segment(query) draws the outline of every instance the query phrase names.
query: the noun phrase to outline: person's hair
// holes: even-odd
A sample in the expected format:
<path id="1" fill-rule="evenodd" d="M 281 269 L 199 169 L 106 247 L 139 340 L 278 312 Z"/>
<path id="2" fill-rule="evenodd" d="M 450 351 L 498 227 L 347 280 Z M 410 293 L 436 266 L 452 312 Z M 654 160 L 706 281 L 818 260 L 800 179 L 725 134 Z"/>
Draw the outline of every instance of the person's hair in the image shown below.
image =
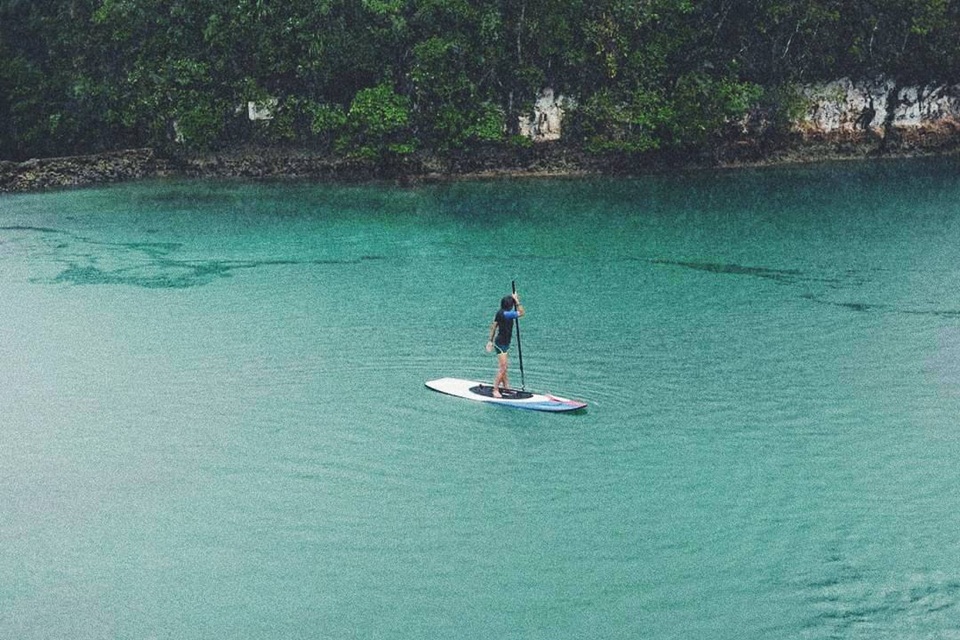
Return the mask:
<path id="1" fill-rule="evenodd" d="M 510 295 L 502 297 L 500 305 L 502 310 L 507 311 L 514 309 L 515 303 L 514 298 Z"/>

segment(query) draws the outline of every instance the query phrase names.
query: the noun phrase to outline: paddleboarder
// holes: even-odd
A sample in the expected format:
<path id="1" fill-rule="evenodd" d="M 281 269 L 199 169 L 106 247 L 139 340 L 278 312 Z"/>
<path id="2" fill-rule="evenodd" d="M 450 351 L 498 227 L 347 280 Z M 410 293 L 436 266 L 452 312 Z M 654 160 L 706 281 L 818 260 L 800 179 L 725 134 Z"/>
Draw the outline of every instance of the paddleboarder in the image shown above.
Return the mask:
<path id="1" fill-rule="evenodd" d="M 512 337 L 515 320 L 525 314 L 524 308 L 520 302 L 518 294 L 514 291 L 511 295 L 504 296 L 501 300 L 500 306 L 490 327 L 490 337 L 486 347 L 487 352 L 496 352 L 498 359 L 498 371 L 493 384 L 493 395 L 496 399 L 501 397 L 500 388 L 509 388 L 508 375 L 508 353 Z"/>

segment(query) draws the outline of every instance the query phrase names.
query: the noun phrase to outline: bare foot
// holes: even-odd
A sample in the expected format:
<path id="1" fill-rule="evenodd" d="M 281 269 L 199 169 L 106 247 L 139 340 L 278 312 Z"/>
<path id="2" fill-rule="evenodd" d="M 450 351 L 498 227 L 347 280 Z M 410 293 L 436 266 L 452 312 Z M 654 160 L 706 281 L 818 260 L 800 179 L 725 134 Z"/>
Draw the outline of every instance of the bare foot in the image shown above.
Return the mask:
<path id="1" fill-rule="evenodd" d="M 502 398 L 502 396 L 500 392 L 495 388 L 494 389 L 491 395 L 495 398 Z"/>

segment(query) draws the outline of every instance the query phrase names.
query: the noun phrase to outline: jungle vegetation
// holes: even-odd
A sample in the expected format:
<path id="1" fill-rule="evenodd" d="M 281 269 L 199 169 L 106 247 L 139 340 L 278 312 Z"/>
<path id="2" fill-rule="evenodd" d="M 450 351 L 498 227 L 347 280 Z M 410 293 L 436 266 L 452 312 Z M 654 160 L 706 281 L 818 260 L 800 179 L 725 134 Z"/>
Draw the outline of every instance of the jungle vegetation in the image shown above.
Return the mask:
<path id="1" fill-rule="evenodd" d="M 227 0 L 0 0 L 0 159 L 21 159 L 146 146 L 204 151 L 240 144 L 294 144 L 341 154 L 371 157 L 401 156 L 419 150 L 468 150 L 479 145 L 518 144 L 518 116 L 527 114 L 544 86 L 573 99 L 565 120 L 564 140 L 588 150 L 648 151 L 698 149 L 710 144 L 729 124 L 758 109 L 773 123 L 786 122 L 796 104 L 795 83 L 879 75 L 914 84 L 960 81 L 960 0 Z M 249 101 L 269 106 L 273 118 L 254 122 L 246 116 Z"/>

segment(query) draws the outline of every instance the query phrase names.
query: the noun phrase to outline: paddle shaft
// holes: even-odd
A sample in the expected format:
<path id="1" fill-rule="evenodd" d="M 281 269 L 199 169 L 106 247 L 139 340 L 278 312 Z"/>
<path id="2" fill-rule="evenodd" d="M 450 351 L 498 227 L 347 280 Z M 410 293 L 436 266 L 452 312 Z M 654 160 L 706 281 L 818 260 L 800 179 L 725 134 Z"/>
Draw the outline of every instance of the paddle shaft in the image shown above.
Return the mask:
<path id="1" fill-rule="evenodd" d="M 525 390 L 524 370 L 523 363 L 521 339 L 519 316 L 515 321 L 518 353 L 521 376 L 521 389 Z M 512 281 L 512 292 L 516 295 L 516 286 L 515 281 Z"/>

